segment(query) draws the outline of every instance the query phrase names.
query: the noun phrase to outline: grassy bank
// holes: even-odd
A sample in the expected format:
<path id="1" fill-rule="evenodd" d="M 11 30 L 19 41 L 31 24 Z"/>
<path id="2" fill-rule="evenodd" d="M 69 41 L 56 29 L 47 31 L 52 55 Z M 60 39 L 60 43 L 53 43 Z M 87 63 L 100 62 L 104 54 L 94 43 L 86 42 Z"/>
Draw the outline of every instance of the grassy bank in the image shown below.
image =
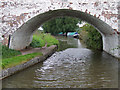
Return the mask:
<path id="1" fill-rule="evenodd" d="M 10 49 L 7 47 L 2 45 L 2 59 L 9 58 L 19 55 L 21 55 L 21 52 L 16 50 Z"/>
<path id="2" fill-rule="evenodd" d="M 2 64 L 1 64 L 3 69 L 9 68 L 15 66 L 26 62 L 37 56 L 41 56 L 42 54 L 41 52 L 37 53 L 39 52 L 36 53 L 33 53 L 25 55 L 21 55 L 21 52 L 16 50 L 10 49 L 8 47 L 4 46 L 2 46 Z M 33 35 L 33 39 L 31 44 L 29 45 L 35 48 L 38 47 L 40 47 L 38 48 L 45 46 L 46 44 L 48 48 L 50 46 L 53 45 L 58 45 L 59 44 L 58 40 L 49 34 L 42 33 L 38 31 Z"/>
<path id="3" fill-rule="evenodd" d="M 31 44 L 29 45 L 35 48 L 36 47 L 41 47 L 45 46 L 46 43 L 47 46 L 48 47 L 52 45 L 58 45 L 59 43 L 59 41 L 54 37 L 50 34 L 39 32 L 41 31 L 37 31 L 33 36 L 33 39 Z"/>
<path id="4" fill-rule="evenodd" d="M 1 66 L 2 64 L 2 69 L 4 69 L 12 67 L 23 63 L 28 61 L 37 56 L 41 56 L 43 54 L 41 53 L 34 53 L 25 55 L 21 55 L 21 52 L 16 50 L 10 49 L 7 47 L 2 45 L 2 60 L 1 64 L 2 62 Z"/>
<path id="5" fill-rule="evenodd" d="M 79 31 L 81 41 L 83 41 L 89 49 L 90 48 L 97 50 L 95 49 L 102 50 L 103 49 L 102 38 L 101 34 L 92 26 L 90 24 L 86 24 L 80 29 L 83 29 Z"/>
<path id="6" fill-rule="evenodd" d="M 26 62 L 32 59 L 33 58 L 37 57 L 38 56 L 42 56 L 42 53 L 40 51 L 39 53 L 35 53 L 24 55 L 12 57 L 10 58 L 2 59 L 2 69 L 4 69 L 12 67 Z"/>

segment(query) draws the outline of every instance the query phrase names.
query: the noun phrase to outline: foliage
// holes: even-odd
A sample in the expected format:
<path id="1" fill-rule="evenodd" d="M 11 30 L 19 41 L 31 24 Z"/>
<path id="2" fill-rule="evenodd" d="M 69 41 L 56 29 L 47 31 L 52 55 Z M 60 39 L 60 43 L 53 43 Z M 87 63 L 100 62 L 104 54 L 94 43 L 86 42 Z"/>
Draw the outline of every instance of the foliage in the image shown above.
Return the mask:
<path id="1" fill-rule="evenodd" d="M 48 45 L 46 46 L 57 45 L 59 44 L 59 41 L 54 37 L 49 34 L 42 33 L 38 31 L 33 35 L 33 39 L 31 44 L 29 45 L 35 48 L 36 47 L 41 47 L 45 46 L 46 43 Z"/>
<path id="2" fill-rule="evenodd" d="M 2 44 L 0 42 L 0 61 L 2 58 Z"/>
<path id="3" fill-rule="evenodd" d="M 37 47 L 43 47 L 45 45 L 45 41 L 42 39 L 42 35 L 38 36 L 39 35 L 33 35 L 33 39 L 30 45 L 31 46 L 34 48 Z"/>
<path id="4" fill-rule="evenodd" d="M 83 41 L 87 46 L 89 48 L 98 49 L 102 50 L 103 45 L 102 47 L 103 43 L 102 45 L 102 37 L 100 33 L 92 26 L 90 24 L 86 24 L 82 27 L 82 31 L 78 32 L 80 33 L 80 39 L 81 37 Z"/>
<path id="5" fill-rule="evenodd" d="M 54 37 L 49 34 L 46 34 L 44 38 L 45 42 L 46 40 L 47 46 L 48 47 L 52 45 L 58 45 L 59 43 L 59 41 Z"/>
<path id="6" fill-rule="evenodd" d="M 43 28 L 46 34 L 47 33 L 52 33 L 50 34 L 55 35 L 61 32 L 65 33 L 74 31 L 78 28 L 77 23 L 80 23 L 81 21 L 79 19 L 70 17 L 61 17 L 63 18 L 60 17 L 58 18 L 56 18 L 49 21 L 43 24 Z"/>
<path id="7" fill-rule="evenodd" d="M 7 47 L 3 45 L 2 46 L 2 58 L 4 59 L 5 58 L 9 58 L 14 56 L 21 55 L 21 52 L 16 50 L 10 49 Z"/>
<path id="8" fill-rule="evenodd" d="M 17 56 L 11 58 L 7 58 L 2 60 L 2 67 L 3 69 L 12 67 L 26 62 L 37 56 L 42 56 L 42 53 L 40 52 L 38 53 L 33 53 L 25 55 Z"/>

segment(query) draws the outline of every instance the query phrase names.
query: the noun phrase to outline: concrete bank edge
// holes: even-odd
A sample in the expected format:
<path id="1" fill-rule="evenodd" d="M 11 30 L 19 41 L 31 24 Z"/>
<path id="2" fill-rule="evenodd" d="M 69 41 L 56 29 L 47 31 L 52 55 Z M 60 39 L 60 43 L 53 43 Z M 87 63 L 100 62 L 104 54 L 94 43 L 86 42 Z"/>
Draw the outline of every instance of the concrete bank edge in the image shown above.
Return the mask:
<path id="1" fill-rule="evenodd" d="M 6 70 L 2 70 L 1 74 L 3 75 L 0 75 L 1 76 L 0 80 L 12 75 L 14 75 L 14 74 L 27 68 L 36 64 L 45 60 L 49 57 L 57 50 L 57 46 L 55 44 L 54 47 L 46 52 L 47 53 L 43 54 L 43 56 L 36 57 L 22 64 L 9 68 L 5 69 Z"/>

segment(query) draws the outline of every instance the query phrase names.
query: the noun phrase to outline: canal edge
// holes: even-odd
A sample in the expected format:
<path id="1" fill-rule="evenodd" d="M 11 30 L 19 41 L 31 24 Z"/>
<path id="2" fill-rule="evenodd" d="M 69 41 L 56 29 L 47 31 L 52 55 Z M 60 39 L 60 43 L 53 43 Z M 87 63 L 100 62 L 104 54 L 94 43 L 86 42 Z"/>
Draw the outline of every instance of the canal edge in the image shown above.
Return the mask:
<path id="1" fill-rule="evenodd" d="M 16 74 L 16 73 L 26 69 L 27 68 L 28 68 L 34 65 L 44 61 L 54 53 L 57 51 L 58 47 L 57 45 L 52 45 L 51 47 L 47 47 L 49 48 L 47 52 L 42 55 L 43 56 L 36 57 L 22 64 L 9 68 L 6 69 L 1 71 L 2 76 L 1 74 L 0 76 L 1 76 L 0 80 L 4 79 L 12 75 Z"/>

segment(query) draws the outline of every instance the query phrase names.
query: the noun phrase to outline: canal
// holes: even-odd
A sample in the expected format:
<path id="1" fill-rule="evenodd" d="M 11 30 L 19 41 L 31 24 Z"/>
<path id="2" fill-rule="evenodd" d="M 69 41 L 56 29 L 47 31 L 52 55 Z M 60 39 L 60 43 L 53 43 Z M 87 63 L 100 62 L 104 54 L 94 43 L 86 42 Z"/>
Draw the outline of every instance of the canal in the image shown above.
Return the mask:
<path id="1" fill-rule="evenodd" d="M 43 62 L 33 66 L 7 78 L 3 80 L 3 88 L 117 88 L 118 86 L 118 60 L 110 55 L 103 51 L 97 51 L 89 49 L 86 48 L 79 40 L 74 38 L 56 37 L 60 42 L 59 49 L 56 53 L 55 53 L 49 58 Z"/>

